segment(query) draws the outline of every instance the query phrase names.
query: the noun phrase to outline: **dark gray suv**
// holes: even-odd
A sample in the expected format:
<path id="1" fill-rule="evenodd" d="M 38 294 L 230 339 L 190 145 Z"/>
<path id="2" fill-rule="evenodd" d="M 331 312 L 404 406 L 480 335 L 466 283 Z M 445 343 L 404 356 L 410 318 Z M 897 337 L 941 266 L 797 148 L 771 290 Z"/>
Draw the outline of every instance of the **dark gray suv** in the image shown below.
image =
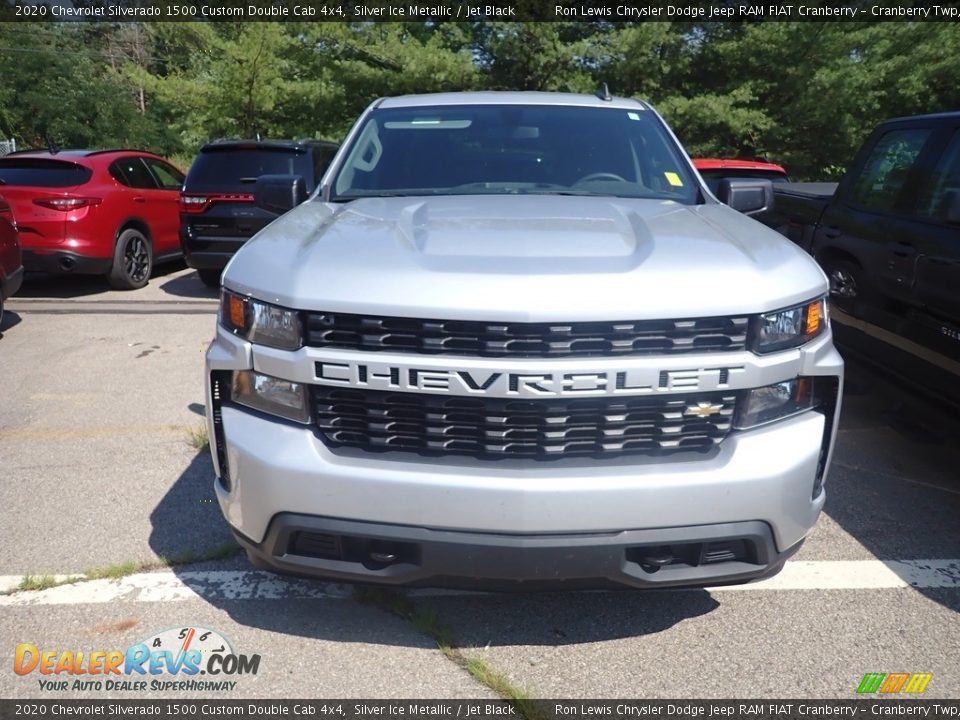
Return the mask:
<path id="1" fill-rule="evenodd" d="M 211 288 L 219 286 L 221 272 L 235 252 L 253 235 L 277 217 L 276 213 L 254 205 L 254 187 L 259 176 L 266 175 L 280 175 L 300 177 L 307 195 L 316 187 L 338 148 L 337 143 L 315 140 L 220 140 L 204 145 L 190 168 L 184 184 L 181 200 L 180 238 L 187 265 L 196 269 L 202 281 Z"/>

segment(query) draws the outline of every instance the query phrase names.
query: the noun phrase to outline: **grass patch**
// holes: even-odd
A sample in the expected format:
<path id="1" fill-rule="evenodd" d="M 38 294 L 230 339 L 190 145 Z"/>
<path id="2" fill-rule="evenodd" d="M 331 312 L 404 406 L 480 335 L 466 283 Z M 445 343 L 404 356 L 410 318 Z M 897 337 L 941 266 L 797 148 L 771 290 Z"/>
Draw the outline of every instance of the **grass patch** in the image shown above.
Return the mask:
<path id="1" fill-rule="evenodd" d="M 209 439 L 207 425 L 203 425 L 189 430 L 188 433 L 189 442 L 191 446 L 198 450 L 206 450 L 209 446 Z"/>
<path id="2" fill-rule="evenodd" d="M 89 569 L 81 575 L 59 580 L 49 575 L 25 575 L 17 587 L 0 595 L 7 595 L 24 591 L 39 591 L 63 585 L 102 579 L 119 579 L 136 573 L 226 559 L 237 556 L 242 552 L 242 547 L 231 541 L 201 554 L 188 550 L 175 555 L 154 560 L 130 561 Z"/>
<path id="3" fill-rule="evenodd" d="M 434 640 L 444 656 L 469 674 L 476 680 L 513 705 L 518 715 L 528 720 L 540 720 L 542 716 L 525 690 L 517 686 L 483 657 L 475 652 L 468 652 L 459 646 L 451 629 L 433 610 L 420 608 L 407 596 L 396 591 L 366 586 L 355 586 L 353 593 L 354 599 L 362 604 L 375 606 L 409 622 L 420 632 Z"/>
<path id="4" fill-rule="evenodd" d="M 174 555 L 161 558 L 154 564 L 158 567 L 173 567 L 213 561 L 230 559 L 242 553 L 242 548 L 233 541 L 230 541 L 199 555 L 190 549 Z"/>
<path id="5" fill-rule="evenodd" d="M 485 685 L 502 697 L 508 700 L 517 708 L 517 712 L 523 717 L 529 720 L 539 719 L 541 716 L 528 693 L 521 688 L 515 686 L 509 678 L 494 667 L 484 658 L 474 653 L 468 655 L 461 653 L 465 657 L 466 663 L 465 669 L 479 682 Z"/>
<path id="6" fill-rule="evenodd" d="M 85 571 L 84 576 L 88 580 L 105 579 L 118 579 L 147 568 L 146 567 L 150 563 L 130 561 L 125 562 L 98 568 L 92 568 Z"/>
<path id="7" fill-rule="evenodd" d="M 59 585 L 58 581 L 51 575 L 28 575 L 23 577 L 16 589 L 19 591 L 35 591 L 44 590 Z"/>

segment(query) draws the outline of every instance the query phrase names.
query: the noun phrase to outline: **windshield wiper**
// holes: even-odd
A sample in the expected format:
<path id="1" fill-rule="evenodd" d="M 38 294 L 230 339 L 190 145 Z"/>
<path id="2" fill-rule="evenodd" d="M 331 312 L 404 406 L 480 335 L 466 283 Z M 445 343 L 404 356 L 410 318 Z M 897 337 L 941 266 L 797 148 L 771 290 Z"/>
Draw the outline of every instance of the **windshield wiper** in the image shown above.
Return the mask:
<path id="1" fill-rule="evenodd" d="M 613 193 L 608 193 L 592 191 L 564 189 L 533 189 L 529 190 L 520 190 L 517 194 L 574 196 L 588 196 L 611 197 L 630 197 L 617 195 Z"/>
<path id="2" fill-rule="evenodd" d="M 387 198 L 391 198 L 414 197 L 424 195 L 432 195 L 437 193 L 427 193 L 422 191 L 414 192 L 402 192 L 380 191 L 369 194 L 349 194 L 339 195 L 331 198 L 331 202 L 347 202 L 362 199 Z"/>
<path id="3" fill-rule="evenodd" d="M 562 190 L 566 186 L 550 183 L 491 182 L 484 181 L 458 185 L 450 188 L 446 192 L 456 195 L 463 194 L 521 194 L 543 191 Z M 483 191 L 477 193 L 471 191 Z"/>

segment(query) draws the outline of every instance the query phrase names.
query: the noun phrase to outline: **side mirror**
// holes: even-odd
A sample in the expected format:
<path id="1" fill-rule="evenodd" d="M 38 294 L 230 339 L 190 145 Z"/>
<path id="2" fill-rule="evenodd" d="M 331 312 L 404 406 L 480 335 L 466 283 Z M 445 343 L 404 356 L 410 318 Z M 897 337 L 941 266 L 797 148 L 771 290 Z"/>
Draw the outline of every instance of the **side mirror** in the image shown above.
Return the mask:
<path id="1" fill-rule="evenodd" d="M 255 203 L 258 207 L 277 214 L 283 214 L 300 204 L 306 199 L 307 195 L 304 178 L 298 175 L 262 175 L 257 178 L 255 186 L 254 197 Z"/>
<path id="2" fill-rule="evenodd" d="M 773 185 L 770 180 L 758 179 L 725 179 L 720 182 L 718 193 L 718 198 L 725 204 L 738 211 L 747 215 L 755 215 L 773 208 Z"/>

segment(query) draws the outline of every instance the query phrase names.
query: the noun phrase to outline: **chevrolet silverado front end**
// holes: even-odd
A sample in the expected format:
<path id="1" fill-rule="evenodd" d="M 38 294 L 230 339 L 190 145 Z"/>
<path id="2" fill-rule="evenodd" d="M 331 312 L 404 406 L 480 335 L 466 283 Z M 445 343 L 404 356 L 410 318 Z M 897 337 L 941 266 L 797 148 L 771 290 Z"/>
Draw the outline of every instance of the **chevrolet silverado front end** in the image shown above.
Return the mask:
<path id="1" fill-rule="evenodd" d="M 388 99 L 374 103 L 353 128 L 316 195 L 266 228 L 237 254 L 226 270 L 216 337 L 207 352 L 208 416 L 218 499 L 231 528 L 255 564 L 277 570 L 357 582 L 464 587 L 653 587 L 744 582 L 776 573 L 813 527 L 825 501 L 823 487 L 836 430 L 844 364 L 831 343 L 825 277 L 810 258 L 772 231 L 718 202 L 703 185 L 672 133 L 650 107 L 638 101 L 535 93 L 470 93 Z"/>

